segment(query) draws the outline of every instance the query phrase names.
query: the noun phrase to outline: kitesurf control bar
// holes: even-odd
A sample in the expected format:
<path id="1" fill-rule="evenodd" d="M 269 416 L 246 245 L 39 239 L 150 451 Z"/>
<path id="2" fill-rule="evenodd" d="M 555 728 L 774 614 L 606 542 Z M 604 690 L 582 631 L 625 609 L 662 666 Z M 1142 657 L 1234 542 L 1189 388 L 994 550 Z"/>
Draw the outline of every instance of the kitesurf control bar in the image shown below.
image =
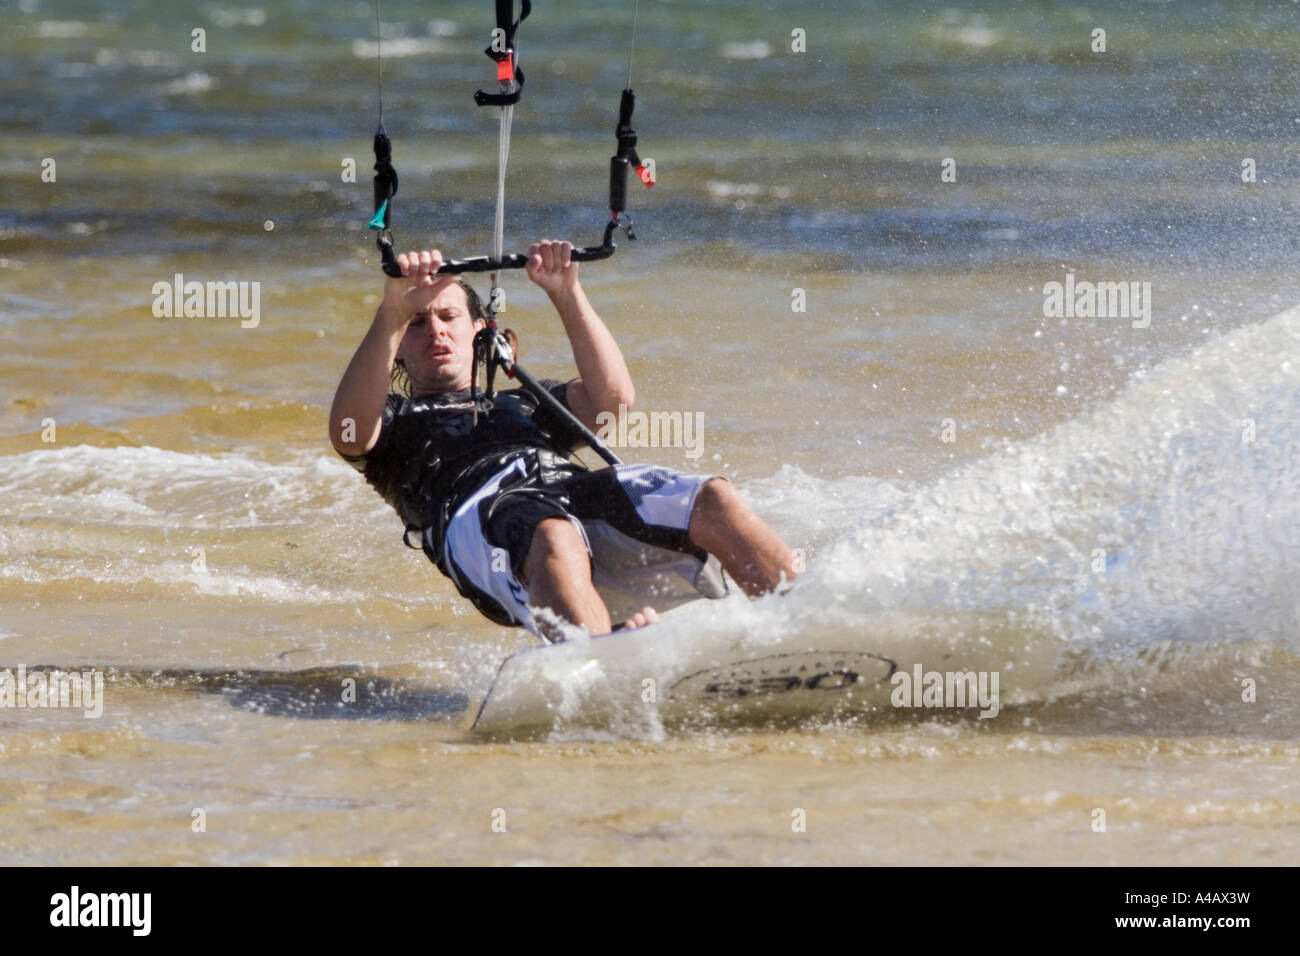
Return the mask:
<path id="1" fill-rule="evenodd" d="M 499 259 L 489 256 L 446 260 L 434 274 L 444 275 L 517 269 L 526 268 L 530 256 L 522 254 L 508 254 Z M 618 220 L 612 220 L 606 225 L 602 245 L 574 248 L 570 255 L 571 261 L 584 262 L 597 261 L 612 257 L 617 246 L 613 241 L 613 234 L 616 228 L 622 227 L 630 239 L 636 238 L 630 230 L 631 222 L 629 218 L 626 226 Z M 401 268 L 392 252 L 391 241 L 385 246 L 381 244 L 381 252 L 388 251 L 382 267 L 387 276 L 398 277 L 402 276 Z"/>
<path id="2" fill-rule="evenodd" d="M 627 178 L 629 169 L 635 168 L 640 179 L 648 189 L 655 184 L 654 177 L 636 153 L 637 134 L 630 124 L 635 104 L 635 93 L 629 88 L 622 91 L 617 129 L 618 153 L 611 158 L 608 201 L 612 219 L 606 224 L 601 245 L 576 248 L 571 253 L 571 261 L 588 262 L 611 258 L 617 247 L 613 240 L 615 229 L 622 228 L 629 240 L 635 240 L 630 217 L 626 216 Z M 391 142 L 381 122 L 374 137 L 375 164 L 374 191 L 375 215 L 367 225 L 378 232 L 376 243 L 381 255 L 381 269 L 389 276 L 400 277 L 402 273 L 394 252 L 391 225 L 392 199 L 398 188 L 397 173 L 392 164 Z M 521 254 L 506 254 L 500 258 L 485 256 L 447 260 L 436 272 L 441 275 L 520 269 L 526 268 L 529 256 Z"/>
<path id="3" fill-rule="evenodd" d="M 601 245 L 576 248 L 571 252 L 571 260 L 579 262 L 599 261 L 611 257 L 617 248 L 613 240 L 614 231 L 621 227 L 630 240 L 635 240 L 631 219 L 625 214 L 628 170 L 634 168 L 647 189 L 654 185 L 654 178 L 636 152 L 637 134 L 630 124 L 635 105 L 635 93 L 629 88 L 622 91 L 617 129 L 618 153 L 611 158 L 608 201 L 612 219 L 606 224 Z M 382 269 L 388 276 L 401 277 L 401 269 L 396 261 L 389 224 L 391 217 L 391 199 L 397 190 L 397 176 L 391 162 L 391 144 L 381 124 L 375 136 L 376 173 L 374 184 L 376 214 L 368 225 L 379 232 L 376 242 L 381 253 Z M 521 254 L 507 254 L 499 258 L 485 256 L 447 260 L 436 272 L 442 275 L 526 268 L 529 256 Z"/>

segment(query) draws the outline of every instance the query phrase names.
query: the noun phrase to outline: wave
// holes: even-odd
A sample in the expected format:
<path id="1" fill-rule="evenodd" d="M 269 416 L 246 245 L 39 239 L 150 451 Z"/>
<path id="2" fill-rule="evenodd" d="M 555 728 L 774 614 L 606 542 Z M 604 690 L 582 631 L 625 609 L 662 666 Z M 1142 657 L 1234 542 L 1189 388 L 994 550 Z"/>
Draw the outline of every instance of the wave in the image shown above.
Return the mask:
<path id="1" fill-rule="evenodd" d="M 101 447 L 82 445 L 0 457 L 0 495 L 5 503 L 0 533 L 0 578 L 29 585 L 68 583 L 105 589 L 139 588 L 164 594 L 180 585 L 200 596 L 248 598 L 267 604 L 356 604 L 367 597 L 347 575 L 322 573 L 322 561 L 334 560 L 344 568 L 363 528 L 392 545 L 401 531 L 396 518 L 350 467 L 323 454 L 303 453 L 283 463 L 271 463 L 247 453 L 192 454 L 151 447 Z M 346 546 L 329 543 L 341 536 Z"/>
<path id="2" fill-rule="evenodd" d="M 811 612 L 825 601 L 853 601 L 865 610 L 936 609 L 951 611 L 1014 609 L 1052 628 L 1059 638 L 1133 648 L 1170 639 L 1201 644 L 1253 640 L 1297 651 L 1297 582 L 1300 578 L 1300 311 L 1299 307 L 1233 333 L 1138 376 L 1113 403 L 1029 441 L 1014 443 L 915 492 L 890 510 L 858 525 L 821 552 L 796 600 Z"/>
<path id="3" fill-rule="evenodd" d="M 625 688 L 613 670 L 584 666 L 585 652 L 576 646 L 553 654 L 547 666 L 557 676 L 573 671 L 575 684 L 556 689 L 564 703 L 553 729 L 562 736 L 587 733 L 589 714 L 623 713 L 612 732 L 659 735 L 662 730 L 628 690 L 641 675 L 669 674 L 712 655 L 718 662 L 810 648 L 885 655 L 909 672 L 916 663 L 937 670 L 1000 670 L 1004 706 L 1042 709 L 1057 700 L 1093 695 L 1091 710 L 1054 719 L 1060 726 L 1224 733 L 1285 733 L 1300 724 L 1295 675 L 1300 674 L 1300 391 L 1300 307 L 1235 332 L 1137 377 L 1108 405 L 1028 441 L 1014 442 L 927 485 L 907 489 L 863 477 L 824 483 L 792 468 L 744 490 L 785 534 L 819 532 L 807 516 L 816 510 L 852 526 L 817 551 L 805 572 L 785 595 L 695 603 L 663 618 L 655 639 L 627 652 Z M 1246 684 L 1270 685 L 1270 706 L 1241 713 Z M 890 706 L 877 698 L 870 706 L 878 719 Z"/>

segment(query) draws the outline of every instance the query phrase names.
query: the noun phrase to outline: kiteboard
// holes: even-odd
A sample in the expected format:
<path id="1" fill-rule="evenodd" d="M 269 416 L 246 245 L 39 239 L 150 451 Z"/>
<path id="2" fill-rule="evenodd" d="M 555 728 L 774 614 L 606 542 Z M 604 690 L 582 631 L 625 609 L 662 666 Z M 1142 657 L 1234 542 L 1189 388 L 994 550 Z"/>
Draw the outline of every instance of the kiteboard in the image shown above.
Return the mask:
<path id="1" fill-rule="evenodd" d="M 805 628 L 784 638 L 755 640 L 742 631 L 688 634 L 661 624 L 591 638 L 520 650 L 504 660 L 482 702 L 467 711 L 466 724 L 474 735 L 519 737 L 554 731 L 642 732 L 676 722 L 752 722 L 832 716 L 892 708 L 900 671 L 911 675 L 936 668 L 1015 671 L 1027 677 L 1026 640 L 1001 615 L 881 614 L 861 628 Z"/>

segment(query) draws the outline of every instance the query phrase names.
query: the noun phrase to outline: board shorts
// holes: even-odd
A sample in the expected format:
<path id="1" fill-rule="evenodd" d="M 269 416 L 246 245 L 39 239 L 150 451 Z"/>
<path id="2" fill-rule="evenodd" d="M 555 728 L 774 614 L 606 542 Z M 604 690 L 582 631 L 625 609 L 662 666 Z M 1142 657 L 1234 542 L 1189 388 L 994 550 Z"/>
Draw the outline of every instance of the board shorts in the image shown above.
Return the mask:
<path id="1" fill-rule="evenodd" d="M 648 604 L 660 612 L 701 597 L 722 598 L 729 592 L 717 559 L 690 541 L 687 530 L 698 490 L 714 476 L 693 474 L 658 466 L 625 464 L 592 471 L 580 470 L 555 454 L 539 450 L 515 459 L 484 482 L 450 516 L 443 539 L 444 569 L 459 591 L 488 618 L 506 626 L 523 626 L 545 640 L 529 607 L 529 594 L 520 577 L 536 526 L 548 517 L 568 519 L 578 531 L 591 558 L 592 582 L 615 623 L 625 621 Z"/>

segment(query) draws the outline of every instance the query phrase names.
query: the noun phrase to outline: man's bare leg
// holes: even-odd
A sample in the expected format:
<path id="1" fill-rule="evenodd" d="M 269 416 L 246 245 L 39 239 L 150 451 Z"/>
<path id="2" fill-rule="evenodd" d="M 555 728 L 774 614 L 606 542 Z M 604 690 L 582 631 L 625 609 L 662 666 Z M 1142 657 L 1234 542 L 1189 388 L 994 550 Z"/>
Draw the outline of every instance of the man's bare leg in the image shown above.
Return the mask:
<path id="1" fill-rule="evenodd" d="M 769 592 L 779 585 L 782 576 L 791 581 L 796 575 L 792 551 L 776 533 L 749 506 L 730 482 L 715 478 L 704 484 L 697 493 L 688 529 L 689 537 L 694 543 L 717 557 L 724 568 L 751 598 Z"/>
<path id="2" fill-rule="evenodd" d="M 748 595 L 755 597 L 775 589 L 783 578 L 793 580 L 797 574 L 791 549 L 750 507 L 730 482 L 716 478 L 705 483 L 697 494 L 687 532 L 693 543 L 714 555 Z M 608 611 L 592 585 L 590 560 L 580 535 L 567 519 L 549 517 L 538 524 L 523 568 L 523 583 L 529 588 L 531 605 L 550 608 L 556 614 L 594 634 L 608 633 L 611 627 Z M 655 622 L 659 615 L 647 606 L 624 625 L 629 629 Z M 551 640 L 562 640 L 564 636 L 539 624 Z"/>
<path id="3" fill-rule="evenodd" d="M 561 518 L 547 518 L 537 524 L 522 570 L 523 583 L 529 590 L 529 603 L 536 607 L 545 607 L 575 625 L 586 628 L 589 634 L 603 634 L 611 631 L 611 622 L 607 608 L 595 589 L 591 579 L 590 559 L 581 537 L 569 520 Z M 655 622 L 659 617 L 652 608 L 646 607 L 624 625 L 627 630 Z M 538 625 L 550 640 L 561 641 L 564 635 L 538 620 Z"/>

